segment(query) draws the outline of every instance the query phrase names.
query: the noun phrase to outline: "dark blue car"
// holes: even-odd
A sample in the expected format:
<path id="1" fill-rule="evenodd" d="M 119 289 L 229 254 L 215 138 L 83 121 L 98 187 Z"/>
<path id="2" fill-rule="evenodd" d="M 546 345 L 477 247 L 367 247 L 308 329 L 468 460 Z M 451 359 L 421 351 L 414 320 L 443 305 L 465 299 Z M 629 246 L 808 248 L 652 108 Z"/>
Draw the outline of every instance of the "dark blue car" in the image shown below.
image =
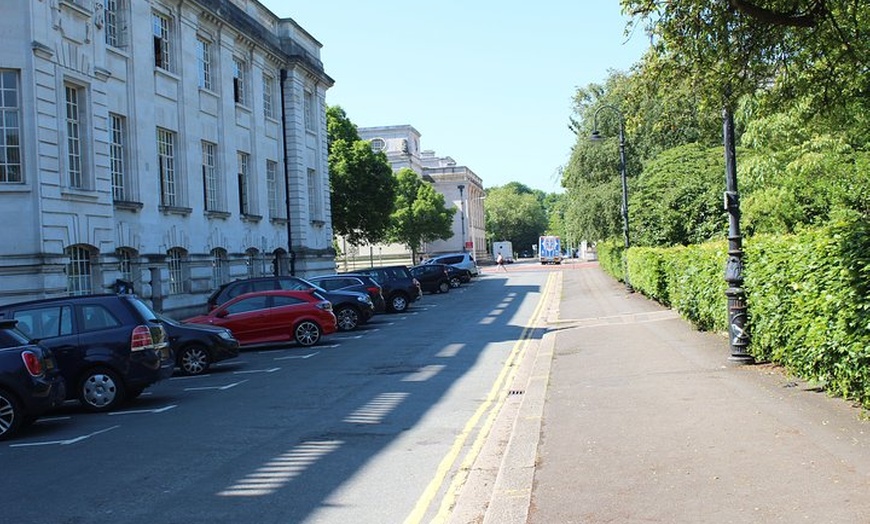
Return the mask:
<path id="1" fill-rule="evenodd" d="M 13 320 L 0 320 L 0 440 L 11 438 L 21 428 L 31 423 L 48 410 L 61 404 L 65 398 L 65 384 L 59 372 L 50 350 L 32 342 L 14 327 L 18 323 Z"/>

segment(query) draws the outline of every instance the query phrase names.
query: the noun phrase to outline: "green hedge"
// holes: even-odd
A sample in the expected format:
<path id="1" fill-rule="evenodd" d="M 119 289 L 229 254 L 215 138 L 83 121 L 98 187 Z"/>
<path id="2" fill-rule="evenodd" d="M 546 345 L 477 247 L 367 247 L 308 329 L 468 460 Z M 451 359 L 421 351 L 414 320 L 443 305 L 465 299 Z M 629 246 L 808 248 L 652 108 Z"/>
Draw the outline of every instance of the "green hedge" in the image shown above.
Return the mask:
<path id="1" fill-rule="evenodd" d="M 833 394 L 857 400 L 870 408 L 870 224 L 859 220 L 806 231 L 791 236 L 757 236 L 745 241 L 744 273 L 751 339 L 749 351 L 758 361 L 769 361 L 781 364 L 800 377 L 822 383 Z M 727 298 L 725 294 L 724 268 L 727 256 L 727 242 L 719 242 L 683 247 L 663 248 L 633 247 L 627 251 L 617 242 L 599 242 L 597 246 L 601 268 L 621 281 L 627 266 L 630 281 L 635 290 L 674 309 L 700 329 L 725 332 L 728 325 Z"/>

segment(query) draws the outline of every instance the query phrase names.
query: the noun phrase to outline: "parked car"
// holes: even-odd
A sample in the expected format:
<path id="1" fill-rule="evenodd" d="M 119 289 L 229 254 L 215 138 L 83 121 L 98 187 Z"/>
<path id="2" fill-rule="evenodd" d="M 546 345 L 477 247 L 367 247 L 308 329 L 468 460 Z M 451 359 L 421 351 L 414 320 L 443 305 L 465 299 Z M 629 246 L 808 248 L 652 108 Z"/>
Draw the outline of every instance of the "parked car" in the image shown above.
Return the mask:
<path id="1" fill-rule="evenodd" d="M 187 319 L 186 323 L 214 325 L 229 329 L 242 346 L 290 341 L 294 341 L 302 346 L 310 346 L 316 344 L 322 336 L 334 333 L 337 329 L 337 320 L 333 312 L 333 305 L 314 289 L 302 290 L 273 290 L 253 292 L 236 297 L 212 310 L 206 314 Z"/>
<path id="2" fill-rule="evenodd" d="M 311 282 L 320 286 L 328 291 L 335 291 L 337 290 L 363 292 L 368 294 L 372 301 L 376 313 L 386 311 L 386 304 L 380 284 L 371 277 L 367 275 L 357 274 L 334 274 L 332 275 L 315 276 L 308 279 Z"/>
<path id="3" fill-rule="evenodd" d="M 424 261 L 424 264 L 440 263 L 441 264 L 451 265 L 469 271 L 473 277 L 479 276 L 479 269 L 473 257 L 468 253 L 454 253 L 452 254 L 444 254 L 435 256 Z"/>
<path id="4" fill-rule="evenodd" d="M 67 398 L 79 400 L 85 409 L 92 411 L 108 411 L 116 408 L 124 401 L 138 397 L 144 389 L 172 375 L 175 365 L 165 328 L 151 308 L 134 295 L 103 294 L 54 298 L 0 306 L 0 318 L 16 319 L 20 330 L 52 351 L 66 384 Z"/>
<path id="5" fill-rule="evenodd" d="M 472 276 L 470 271 L 456 267 L 457 266 L 444 265 L 447 272 L 451 288 L 459 288 L 462 284 L 471 282 Z"/>
<path id="6" fill-rule="evenodd" d="M 65 385 L 51 351 L 44 347 L 33 343 L 22 333 L 16 329 L 17 320 L 0 320 L 0 441 L 13 437 L 17 431 L 36 420 L 43 413 L 61 404 L 65 398 Z"/>
<path id="7" fill-rule="evenodd" d="M 423 291 L 431 293 L 447 293 L 451 288 L 449 276 L 445 265 L 441 264 L 423 264 L 409 268 L 410 272 L 418 281 Z"/>
<path id="8" fill-rule="evenodd" d="M 385 298 L 387 310 L 396 313 L 405 311 L 409 305 L 422 297 L 422 290 L 418 281 L 412 276 L 408 267 L 403 265 L 377 267 L 358 270 L 354 273 L 370 276 L 382 286 L 382 292 Z"/>
<path id="9" fill-rule="evenodd" d="M 162 322 L 167 333 L 169 342 L 175 356 L 176 365 L 184 375 L 198 375 L 207 371 L 211 365 L 217 362 L 237 357 L 239 353 L 239 343 L 228 329 L 206 325 L 181 323 L 163 315 L 158 315 L 158 319 Z"/>
<path id="10" fill-rule="evenodd" d="M 374 305 L 366 292 L 350 291 L 329 291 L 309 281 L 298 277 L 288 276 L 274 276 L 272 277 L 261 277 L 238 280 L 224 284 L 214 291 L 207 301 L 207 306 L 209 311 L 233 298 L 250 292 L 270 290 L 307 290 L 314 289 L 324 298 L 332 303 L 334 313 L 338 321 L 338 328 L 343 331 L 349 331 L 355 329 L 360 325 L 369 321 L 375 312 Z"/>

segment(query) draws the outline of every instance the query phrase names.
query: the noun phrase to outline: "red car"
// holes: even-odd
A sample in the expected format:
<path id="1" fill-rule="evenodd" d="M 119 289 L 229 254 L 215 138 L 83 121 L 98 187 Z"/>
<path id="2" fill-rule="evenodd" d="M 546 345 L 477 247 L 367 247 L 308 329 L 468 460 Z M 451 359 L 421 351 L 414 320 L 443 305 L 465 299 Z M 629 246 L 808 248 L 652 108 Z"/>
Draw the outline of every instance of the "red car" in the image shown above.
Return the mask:
<path id="1" fill-rule="evenodd" d="M 276 290 L 254 292 L 238 296 L 206 314 L 188 319 L 184 322 L 219 326 L 229 329 L 241 345 L 273 343 L 294 340 L 301 346 L 310 346 L 316 344 L 322 336 L 336 332 L 336 318 L 332 311 L 331 303 L 317 295 L 315 289 L 300 291 Z"/>

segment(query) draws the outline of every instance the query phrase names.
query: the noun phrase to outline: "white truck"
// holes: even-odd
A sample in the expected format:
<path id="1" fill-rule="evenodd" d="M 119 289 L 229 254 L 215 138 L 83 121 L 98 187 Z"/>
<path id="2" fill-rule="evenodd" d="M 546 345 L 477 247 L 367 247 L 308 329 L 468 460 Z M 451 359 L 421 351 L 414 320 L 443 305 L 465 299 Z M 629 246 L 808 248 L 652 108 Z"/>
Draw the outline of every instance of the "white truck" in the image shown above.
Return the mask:
<path id="1" fill-rule="evenodd" d="M 492 252 L 493 260 L 497 260 L 499 254 L 501 254 L 506 264 L 507 263 L 512 263 L 514 260 L 512 245 L 511 241 L 501 241 L 497 242 L 492 242 Z"/>
<path id="2" fill-rule="evenodd" d="M 561 264 L 562 259 L 562 255 L 560 237 L 552 235 L 539 236 L 538 253 L 540 264 Z"/>

